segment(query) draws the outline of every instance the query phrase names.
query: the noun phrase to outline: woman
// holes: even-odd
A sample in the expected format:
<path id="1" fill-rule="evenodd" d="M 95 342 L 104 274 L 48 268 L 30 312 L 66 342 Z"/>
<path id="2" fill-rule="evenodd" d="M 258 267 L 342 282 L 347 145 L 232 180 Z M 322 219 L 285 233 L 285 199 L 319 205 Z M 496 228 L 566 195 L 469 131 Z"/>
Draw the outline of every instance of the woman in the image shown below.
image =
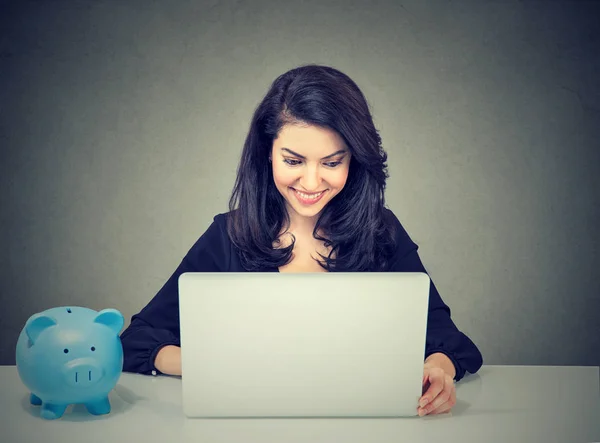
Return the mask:
<path id="1" fill-rule="evenodd" d="M 228 212 L 215 216 L 212 224 L 188 252 L 177 269 L 148 305 L 132 318 L 131 324 L 121 335 L 124 351 L 124 371 L 146 374 L 181 374 L 177 281 L 182 272 L 241 272 L 245 271 L 300 272 L 382 272 L 426 272 L 417 253 L 417 248 L 393 213 L 384 206 L 384 191 L 387 177 L 386 154 L 382 148 L 380 136 L 374 126 L 366 100 L 357 85 L 345 74 L 327 66 L 307 65 L 289 71 L 276 79 L 255 112 L 242 154 Z M 481 354 L 472 341 L 456 328 L 444 303 L 432 282 L 430 292 L 423 384 L 425 392 L 418 405 L 418 415 L 433 414 L 449 411 L 457 400 L 453 380 L 459 381 L 466 372 L 475 373 L 482 364 Z"/>

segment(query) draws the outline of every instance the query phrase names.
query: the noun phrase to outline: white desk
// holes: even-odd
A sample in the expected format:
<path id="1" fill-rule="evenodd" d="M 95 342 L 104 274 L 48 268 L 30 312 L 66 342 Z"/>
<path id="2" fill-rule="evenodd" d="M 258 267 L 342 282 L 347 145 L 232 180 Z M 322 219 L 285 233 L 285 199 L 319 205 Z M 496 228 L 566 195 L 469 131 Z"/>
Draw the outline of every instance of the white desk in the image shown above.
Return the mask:
<path id="1" fill-rule="evenodd" d="M 143 376 L 124 373 L 109 397 L 113 412 L 104 416 L 92 416 L 81 406 L 70 406 L 61 419 L 47 422 L 39 417 L 39 407 L 29 405 L 29 394 L 19 378 L 15 366 L 1 366 L 0 371 L 0 441 L 4 443 L 37 442 L 43 443 L 66 442 L 112 443 L 121 442 L 204 442 L 243 443 L 294 442 L 363 443 L 394 442 L 559 442 L 563 443 L 600 442 L 600 372 L 598 367 L 484 366 L 477 375 L 469 375 L 457 384 L 457 403 L 450 414 L 399 419 L 188 419 L 183 415 L 181 405 L 181 382 L 179 378 Z"/>

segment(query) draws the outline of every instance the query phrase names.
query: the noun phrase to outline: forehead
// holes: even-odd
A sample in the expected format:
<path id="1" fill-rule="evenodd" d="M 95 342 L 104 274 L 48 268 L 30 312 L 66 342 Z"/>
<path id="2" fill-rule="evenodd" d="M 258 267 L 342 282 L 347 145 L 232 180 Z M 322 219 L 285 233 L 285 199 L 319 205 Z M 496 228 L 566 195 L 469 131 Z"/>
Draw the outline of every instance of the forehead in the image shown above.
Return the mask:
<path id="1" fill-rule="evenodd" d="M 284 147 L 306 156 L 324 156 L 341 149 L 348 149 L 340 135 L 331 129 L 308 125 L 295 125 L 289 124 L 284 126 L 273 143 L 274 149 L 279 149 Z"/>

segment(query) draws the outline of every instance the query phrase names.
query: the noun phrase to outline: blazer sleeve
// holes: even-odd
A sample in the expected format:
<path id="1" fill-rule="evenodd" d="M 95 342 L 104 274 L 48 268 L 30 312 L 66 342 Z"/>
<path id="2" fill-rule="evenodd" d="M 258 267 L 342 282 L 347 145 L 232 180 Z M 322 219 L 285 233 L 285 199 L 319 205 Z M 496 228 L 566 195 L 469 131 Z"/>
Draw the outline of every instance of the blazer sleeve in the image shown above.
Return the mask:
<path id="1" fill-rule="evenodd" d="M 160 373 L 154 365 L 155 358 L 161 348 L 168 345 L 180 346 L 178 283 L 179 276 L 186 272 L 222 272 L 228 269 L 230 257 L 230 252 L 225 225 L 225 214 L 215 216 L 212 223 L 209 227 L 186 254 L 177 268 L 158 292 L 140 312 L 132 316 L 130 324 L 120 335 L 124 354 L 123 371 L 143 374 L 147 375 Z"/>
<path id="2" fill-rule="evenodd" d="M 463 378 L 466 372 L 474 374 L 479 370 L 483 362 L 482 356 L 479 350 L 472 340 L 457 328 L 451 317 L 451 310 L 443 301 L 433 281 L 431 281 L 429 297 L 429 304 L 426 340 L 425 358 L 434 353 L 442 353 L 449 357 L 455 366 L 456 372 L 454 379 L 458 381 Z M 396 219 L 396 233 L 397 249 L 395 258 L 391 264 L 390 272 L 427 272 L 417 252 L 418 247 L 409 237 L 405 230 Z"/>

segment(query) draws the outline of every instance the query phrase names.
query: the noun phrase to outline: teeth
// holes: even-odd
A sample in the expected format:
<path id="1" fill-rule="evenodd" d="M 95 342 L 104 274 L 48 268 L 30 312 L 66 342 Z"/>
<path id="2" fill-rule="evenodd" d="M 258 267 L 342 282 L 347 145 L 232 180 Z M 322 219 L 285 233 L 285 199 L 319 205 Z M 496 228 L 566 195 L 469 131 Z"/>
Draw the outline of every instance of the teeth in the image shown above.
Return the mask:
<path id="1" fill-rule="evenodd" d="M 310 200 L 314 200 L 318 198 L 322 193 L 323 191 L 317 194 L 313 194 L 311 195 L 302 193 L 302 192 L 296 190 L 297 193 L 304 199 Z"/>

